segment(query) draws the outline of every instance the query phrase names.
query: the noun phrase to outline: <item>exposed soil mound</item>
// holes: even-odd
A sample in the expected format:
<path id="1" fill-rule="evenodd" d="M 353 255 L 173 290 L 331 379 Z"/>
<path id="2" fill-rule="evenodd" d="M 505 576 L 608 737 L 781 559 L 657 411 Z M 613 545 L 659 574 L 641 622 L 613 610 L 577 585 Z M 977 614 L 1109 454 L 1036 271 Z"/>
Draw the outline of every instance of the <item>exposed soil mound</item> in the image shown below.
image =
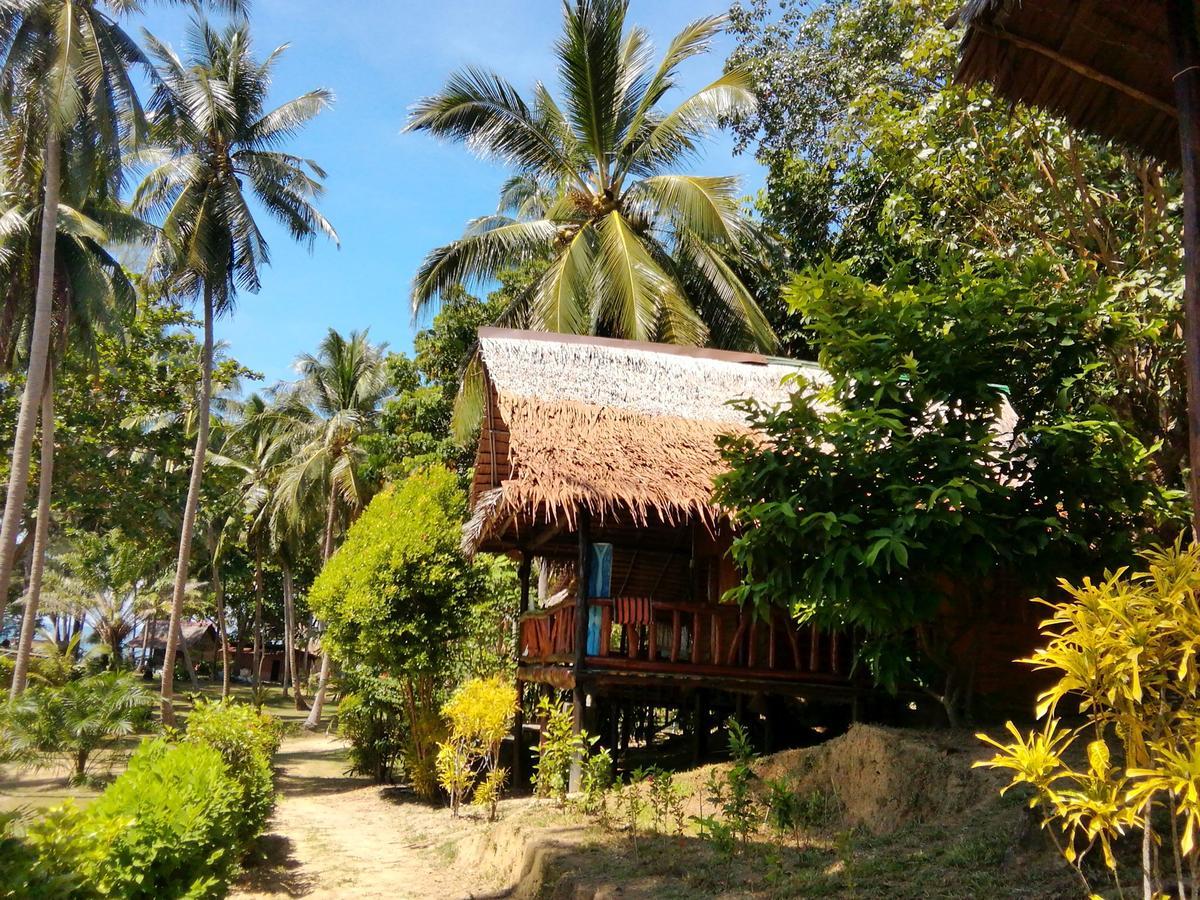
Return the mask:
<path id="1" fill-rule="evenodd" d="M 971 768 L 972 761 L 985 754 L 973 737 L 960 733 L 900 730 L 868 725 L 855 725 L 845 734 L 815 747 L 778 753 L 762 759 L 754 769 L 761 779 L 785 778 L 800 795 L 824 795 L 835 801 L 838 813 L 847 826 L 861 826 L 876 834 L 888 834 L 904 826 L 931 822 L 954 823 L 975 807 L 994 800 L 999 784 L 994 776 Z"/>

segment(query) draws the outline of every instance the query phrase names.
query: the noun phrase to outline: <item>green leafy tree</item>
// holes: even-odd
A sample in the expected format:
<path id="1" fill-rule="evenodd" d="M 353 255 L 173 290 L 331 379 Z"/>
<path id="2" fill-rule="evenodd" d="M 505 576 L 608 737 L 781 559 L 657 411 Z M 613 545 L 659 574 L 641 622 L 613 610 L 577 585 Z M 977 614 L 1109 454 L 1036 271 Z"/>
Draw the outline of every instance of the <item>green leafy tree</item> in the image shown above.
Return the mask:
<path id="1" fill-rule="evenodd" d="M 1182 294 L 1180 181 L 1156 164 L 1076 132 L 1046 113 L 997 101 L 986 86 L 967 90 L 952 84 L 961 32 L 945 26 L 958 1 L 740 0 L 731 12 L 731 29 L 740 43 L 729 63 L 749 71 L 759 103 L 737 126 L 742 140 L 770 169 L 760 205 L 767 227 L 782 233 L 792 269 L 820 263 L 826 254 L 847 263 L 854 273 L 881 282 L 897 264 L 933 280 L 947 255 L 973 266 L 994 256 L 1017 260 L 1036 254 L 1055 261 L 1065 282 L 1084 272 L 1095 290 L 1094 327 L 1109 333 L 1100 365 L 1088 374 L 1114 412 L 1152 452 L 1151 474 L 1166 489 L 1182 486 L 1187 446 L 1180 308 Z M 793 316 L 779 326 L 793 349 L 809 347 L 802 323 Z"/>
<path id="2" fill-rule="evenodd" d="M 731 598 L 765 611 L 775 604 L 826 629 L 857 629 L 867 641 L 866 657 L 878 680 L 890 686 L 914 675 L 943 702 L 953 719 L 969 708 L 973 653 L 963 645 L 978 637 L 977 620 L 1037 591 L 1055 575 L 1131 558 L 1137 540 L 1155 528 L 1178 529 L 1178 496 L 1158 490 L 1149 476 L 1149 451 L 1099 401 L 1089 377 L 1104 346 L 1094 327 L 1087 276 L 1064 286 L 1052 264 L 1032 259 L 1017 267 L 1001 263 L 977 270 L 949 267 L 939 280 L 906 283 L 900 271 L 885 285 L 870 285 L 834 263 L 797 278 L 788 298 L 814 335 L 828 382 L 798 380 L 790 403 L 776 410 L 745 404 L 753 423 L 767 439 L 733 437 L 723 443 L 731 472 L 720 480 L 717 496 L 741 530 L 732 552 L 746 579 Z M 905 663 L 914 656 L 920 662 L 914 673 Z"/>
<path id="3" fill-rule="evenodd" d="M 430 713 L 436 714 L 438 693 L 444 688 L 453 643 L 462 635 L 478 578 L 475 569 L 460 550 L 460 528 L 467 501 L 456 474 L 439 466 L 419 470 L 379 493 L 349 530 L 345 542 L 322 569 L 307 598 L 313 613 L 324 623 L 325 648 L 345 666 L 359 666 L 397 681 L 403 692 L 408 730 L 415 734 Z M 410 770 L 430 766 L 437 749 L 433 741 L 418 741 L 408 762 Z"/>
<path id="4" fill-rule="evenodd" d="M 462 284 L 486 283 L 504 270 L 544 261 L 540 277 L 503 312 L 500 320 L 545 330 L 701 345 L 709 343 L 774 348 L 777 340 L 738 271 L 756 258 L 758 240 L 740 210 L 736 178 L 675 174 L 672 170 L 698 149 L 706 134 L 725 117 L 748 110 L 754 102 L 746 72 L 734 69 L 666 111 L 659 105 L 677 85 L 680 64 L 706 51 L 725 21 L 720 15 L 699 19 L 682 29 L 656 64 L 646 31 L 626 25 L 628 0 L 567 0 L 563 5 L 563 33 L 554 47 L 563 94 L 560 101 L 540 82 L 528 102 L 502 76 L 471 68 L 453 75 L 441 92 L 418 102 L 406 128 L 460 142 L 517 170 L 502 192 L 499 210 L 472 221 L 460 239 L 430 252 L 413 279 L 413 304 L 418 310 Z"/>
<path id="5" fill-rule="evenodd" d="M 151 101 L 153 142 L 161 149 L 149 155 L 150 169 L 135 194 L 134 206 L 161 221 L 161 235 L 153 252 L 150 266 L 165 275 L 173 291 L 202 298 L 204 342 L 196 440 L 188 495 L 181 524 L 171 628 L 167 640 L 162 688 L 162 715 L 168 724 L 174 723 L 172 674 L 177 643 L 176 635 L 189 569 L 193 531 L 200 497 L 209 432 L 214 316 L 231 311 L 238 289 L 258 292 L 261 271 L 269 262 L 269 249 L 251 208 L 252 201 L 285 228 L 293 239 L 311 244 L 319 234 L 336 241 L 336 232 L 315 206 L 323 192 L 324 172 L 317 164 L 278 149 L 332 102 L 328 90 L 314 90 L 271 110 L 265 105 L 281 47 L 261 62 L 254 57 L 248 24 L 239 21 L 219 32 L 201 20 L 194 24 L 190 42 L 196 54 L 186 64 L 171 48 L 149 37 L 160 77 Z"/>

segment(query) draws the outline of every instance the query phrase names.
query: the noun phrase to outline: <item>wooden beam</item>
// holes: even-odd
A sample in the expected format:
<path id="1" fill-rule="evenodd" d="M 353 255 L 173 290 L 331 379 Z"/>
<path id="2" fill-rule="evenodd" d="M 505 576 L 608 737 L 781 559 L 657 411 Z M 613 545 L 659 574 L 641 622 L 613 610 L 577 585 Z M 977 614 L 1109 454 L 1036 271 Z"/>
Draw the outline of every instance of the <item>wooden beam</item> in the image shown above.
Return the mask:
<path id="1" fill-rule="evenodd" d="M 1167 0 L 1168 39 L 1173 53 L 1175 98 L 1178 109 L 1184 191 L 1184 229 L 1185 285 L 1184 298 L 1190 475 L 1189 485 L 1193 514 L 1193 532 L 1200 534 L 1200 45 L 1194 0 Z"/>
<path id="2" fill-rule="evenodd" d="M 573 675 L 573 719 L 574 733 L 578 736 L 584 729 L 586 694 L 582 684 L 587 647 L 590 551 L 590 513 L 586 506 L 581 505 L 577 512 L 578 557 L 576 570 L 577 582 L 575 617 L 575 637 Z M 576 792 L 580 789 L 582 769 L 582 756 L 577 752 L 572 761 L 569 774 L 569 791 Z"/>
<path id="3" fill-rule="evenodd" d="M 982 23 L 976 22 L 970 26 L 973 30 L 1038 54 L 1084 77 L 1111 88 L 1174 118 L 1179 115 L 1176 107 L 1122 81 L 1083 63 L 1041 43 L 1004 31 Z M 1182 3 L 1187 0 L 1169 0 L 1169 4 Z"/>

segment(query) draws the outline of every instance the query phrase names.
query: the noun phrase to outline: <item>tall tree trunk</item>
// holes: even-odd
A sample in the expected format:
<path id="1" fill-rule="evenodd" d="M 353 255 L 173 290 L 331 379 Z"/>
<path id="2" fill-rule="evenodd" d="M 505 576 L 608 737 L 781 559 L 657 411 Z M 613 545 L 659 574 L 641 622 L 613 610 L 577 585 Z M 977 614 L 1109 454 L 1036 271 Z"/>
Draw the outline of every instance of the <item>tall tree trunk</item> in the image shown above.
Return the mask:
<path id="1" fill-rule="evenodd" d="M 223 581 L 221 577 L 218 564 L 214 562 L 212 576 L 212 581 L 221 643 L 222 665 L 222 699 L 226 699 L 230 696 L 231 680 L 231 669 L 230 650 L 226 622 L 225 597 Z"/>
<path id="2" fill-rule="evenodd" d="M 283 576 L 283 614 L 282 667 L 281 677 L 282 681 L 282 693 L 285 698 L 289 696 L 290 689 L 295 680 L 295 673 L 293 672 L 294 658 L 290 651 L 292 645 L 291 638 L 291 624 L 289 612 L 288 589 L 288 575 L 285 569 Z M 281 566 L 284 565 L 281 559 Z"/>
<path id="3" fill-rule="evenodd" d="M 285 559 L 282 562 L 285 622 L 285 631 L 286 657 L 289 661 L 292 680 L 294 706 L 295 710 L 304 710 L 308 708 L 303 696 L 303 681 L 296 660 L 295 648 L 296 642 L 296 627 L 294 577 L 289 563 Z"/>
<path id="4" fill-rule="evenodd" d="M 12 452 L 7 496 L 0 531 L 0 604 L 6 606 L 27 493 L 34 433 L 43 397 L 52 325 L 56 238 L 61 174 L 61 142 L 56 128 L 51 125 L 47 129 L 44 157 L 44 187 L 38 275 L 35 298 L 34 320 L 30 343 L 28 372 L 21 403 Z"/>
<path id="5" fill-rule="evenodd" d="M 255 598 L 252 643 L 252 663 L 253 667 L 252 682 L 256 695 L 261 685 L 261 671 L 264 657 L 263 634 L 263 614 L 264 582 L 263 565 L 261 550 L 256 541 L 254 582 Z"/>
<path id="6" fill-rule="evenodd" d="M 331 662 L 330 653 L 322 640 L 322 652 L 321 667 L 316 691 L 310 712 L 303 727 L 309 730 L 314 730 L 319 727 L 322 715 Z M 333 552 L 333 535 L 336 519 L 336 489 L 331 485 L 325 527 L 322 558 L 323 564 L 327 563 Z"/>
<path id="7" fill-rule="evenodd" d="M 188 675 L 190 686 L 194 692 L 199 692 L 201 687 L 197 678 L 193 661 L 191 657 L 189 646 L 182 633 L 182 622 L 180 622 L 177 637 L 180 649 Z"/>
<path id="8" fill-rule="evenodd" d="M 167 634 L 161 689 L 161 714 L 164 725 L 176 725 L 173 703 L 173 681 L 175 658 L 188 576 L 192 539 L 198 507 L 209 434 L 209 427 L 213 350 L 213 298 L 211 285 L 206 282 L 204 288 L 204 339 L 202 355 L 202 375 L 199 402 L 198 429 L 188 493 L 183 515 L 173 593 L 170 625 Z"/>
<path id="9" fill-rule="evenodd" d="M 32 563 L 17 655 L 15 660 L 10 697 L 16 699 L 26 688 L 33 639 L 38 619 L 38 611 L 50 522 L 50 509 L 54 456 L 54 384 L 52 368 L 48 367 L 41 407 L 41 442 L 38 502 Z"/>

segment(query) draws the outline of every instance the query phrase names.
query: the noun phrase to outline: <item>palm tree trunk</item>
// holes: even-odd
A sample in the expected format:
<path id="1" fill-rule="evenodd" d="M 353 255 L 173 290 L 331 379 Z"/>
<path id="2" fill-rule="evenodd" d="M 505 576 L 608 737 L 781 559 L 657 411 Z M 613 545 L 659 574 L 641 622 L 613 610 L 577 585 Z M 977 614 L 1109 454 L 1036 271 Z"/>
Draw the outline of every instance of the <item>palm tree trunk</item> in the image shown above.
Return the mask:
<path id="1" fill-rule="evenodd" d="M 14 565 L 18 534 L 21 528 L 29 477 L 33 441 L 49 360 L 49 346 L 52 323 L 57 223 L 61 175 L 61 143 L 56 127 L 47 126 L 44 162 L 44 192 L 41 227 L 38 278 L 36 287 L 34 320 L 30 343 L 28 372 L 21 403 L 12 452 L 7 496 L 0 531 L 0 602 L 6 603 Z"/>
<path id="2" fill-rule="evenodd" d="M 310 712 L 303 727 L 309 730 L 314 730 L 320 726 L 331 663 L 329 652 L 323 640 L 321 667 L 316 691 Z M 336 520 L 336 488 L 331 485 L 328 505 L 323 544 L 323 563 L 327 563 L 333 552 L 333 533 Z"/>
<path id="3" fill-rule="evenodd" d="M 184 660 L 185 667 L 187 671 L 190 685 L 193 691 L 198 692 L 201 688 L 197 678 L 189 647 L 187 641 L 183 638 L 182 629 L 182 622 L 180 622 L 177 636 L 180 650 Z"/>
<path id="4" fill-rule="evenodd" d="M 286 658 L 291 676 L 295 710 L 303 710 L 308 708 L 303 696 L 302 682 L 295 657 L 296 631 L 296 623 L 294 597 L 294 579 L 290 565 L 285 559 L 282 564 L 284 600 Z"/>
<path id="5" fill-rule="evenodd" d="M 263 637 L 263 604 L 264 586 L 263 565 L 260 548 L 256 544 L 254 582 L 255 596 L 252 662 L 253 666 L 252 682 L 255 690 L 257 703 L 257 692 L 261 685 L 261 672 L 264 654 Z"/>
<path id="6" fill-rule="evenodd" d="M 213 298 L 211 286 L 206 282 L 204 289 L 204 339 L 202 355 L 202 375 L 199 402 L 198 430 L 189 488 L 183 516 L 172 602 L 171 619 L 167 634 L 161 690 L 161 711 L 163 724 L 176 725 L 173 703 L 173 684 L 174 666 L 187 582 L 193 533 L 198 507 L 208 441 L 213 350 Z"/>
<path id="7" fill-rule="evenodd" d="M 220 575 L 218 564 L 214 564 L 212 576 L 212 581 L 221 643 L 222 665 L 222 699 L 227 699 L 230 693 L 231 681 L 231 666 L 229 642 L 226 624 L 225 597 L 223 581 Z"/>
<path id="8" fill-rule="evenodd" d="M 295 677 L 293 670 L 294 659 L 288 652 L 291 645 L 291 625 L 288 610 L 288 602 L 287 598 L 288 590 L 286 582 L 287 578 L 286 573 L 284 577 L 282 657 L 282 666 L 281 679 L 282 695 L 286 698 L 290 693 L 290 687 L 294 682 Z"/>
<path id="9" fill-rule="evenodd" d="M 10 697 L 15 699 L 23 692 L 26 686 L 33 639 L 38 619 L 38 610 L 49 530 L 54 456 L 54 392 L 53 372 L 51 367 L 47 374 L 41 406 L 41 441 L 38 503 L 32 564 L 11 688 Z"/>

